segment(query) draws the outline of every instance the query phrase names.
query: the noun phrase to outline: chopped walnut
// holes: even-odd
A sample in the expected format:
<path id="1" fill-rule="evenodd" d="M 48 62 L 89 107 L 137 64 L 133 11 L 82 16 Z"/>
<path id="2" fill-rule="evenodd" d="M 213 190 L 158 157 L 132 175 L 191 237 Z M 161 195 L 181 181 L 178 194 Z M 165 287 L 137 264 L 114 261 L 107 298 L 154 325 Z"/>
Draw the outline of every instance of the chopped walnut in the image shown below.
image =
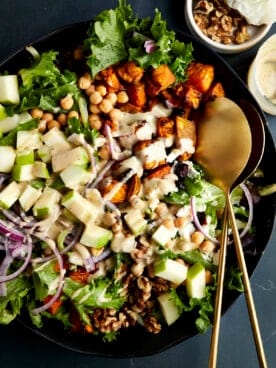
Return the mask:
<path id="1" fill-rule="evenodd" d="M 227 6 L 227 4 L 222 0 L 214 0 L 204 1 L 200 0 L 195 2 L 193 12 L 195 22 L 202 32 L 205 35 L 215 42 L 226 44 L 239 44 L 245 42 L 250 38 L 248 31 L 248 24 L 243 16 L 238 11 Z"/>
<path id="2" fill-rule="evenodd" d="M 147 331 L 148 331 L 152 333 L 157 334 L 159 333 L 161 329 L 161 325 L 154 316 L 150 315 L 151 316 L 146 316 L 144 319 L 144 325 Z"/>

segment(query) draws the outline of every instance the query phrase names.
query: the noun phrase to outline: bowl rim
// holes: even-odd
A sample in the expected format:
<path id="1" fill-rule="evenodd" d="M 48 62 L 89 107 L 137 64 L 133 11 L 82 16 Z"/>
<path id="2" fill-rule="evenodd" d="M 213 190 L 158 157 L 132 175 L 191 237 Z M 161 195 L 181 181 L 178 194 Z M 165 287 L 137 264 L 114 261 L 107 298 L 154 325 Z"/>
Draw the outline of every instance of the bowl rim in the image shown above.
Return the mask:
<path id="1" fill-rule="evenodd" d="M 193 0 L 186 0 L 184 4 L 185 16 L 187 24 L 192 32 L 199 38 L 208 45 L 213 48 L 221 52 L 239 52 L 244 51 L 252 47 L 264 38 L 269 31 L 272 25 L 272 23 L 262 25 L 258 26 L 252 26 L 260 29 L 253 37 L 246 41 L 241 44 L 227 44 L 229 45 L 224 44 L 214 41 L 207 36 L 203 34 L 203 33 L 200 29 L 195 22 L 192 10 Z"/>

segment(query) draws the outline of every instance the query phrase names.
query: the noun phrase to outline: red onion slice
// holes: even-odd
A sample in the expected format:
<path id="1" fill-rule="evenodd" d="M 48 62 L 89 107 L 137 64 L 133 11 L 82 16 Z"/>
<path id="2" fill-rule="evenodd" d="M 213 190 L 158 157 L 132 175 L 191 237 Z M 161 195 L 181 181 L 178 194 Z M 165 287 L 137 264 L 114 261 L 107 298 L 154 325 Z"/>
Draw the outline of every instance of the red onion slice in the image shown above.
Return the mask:
<path id="1" fill-rule="evenodd" d="M 149 54 L 155 51 L 156 49 L 156 45 L 155 41 L 150 39 L 151 40 L 146 40 L 144 44 L 145 52 Z"/>
<path id="2" fill-rule="evenodd" d="M 0 267 L 0 276 L 6 276 L 9 268 L 13 261 L 13 259 L 10 255 L 6 255 Z M 7 295 L 6 282 L 0 282 L 0 296 L 4 297 Z"/>
<path id="3" fill-rule="evenodd" d="M 29 263 L 31 259 L 32 251 L 32 242 L 30 236 L 27 235 L 27 254 L 25 259 L 22 265 L 16 271 L 11 274 L 4 276 L 0 276 L 0 283 L 3 282 L 9 281 L 17 277 L 18 276 L 25 270 Z"/>
<path id="4" fill-rule="evenodd" d="M 7 225 L 3 220 L 0 220 L 0 233 L 9 237 L 12 241 L 19 242 L 23 242 L 25 239 L 25 235 L 12 227 Z"/>
<path id="5" fill-rule="evenodd" d="M 94 188 L 96 188 L 98 184 L 102 181 L 105 175 L 111 168 L 115 161 L 113 160 L 109 160 L 111 161 L 108 161 L 101 171 L 99 173 L 97 177 L 94 181 L 89 187 Z"/>
<path id="6" fill-rule="evenodd" d="M 195 202 L 195 199 L 194 195 L 191 199 L 190 203 L 191 205 L 191 209 L 193 221 L 197 229 L 209 240 L 217 244 L 219 243 L 217 239 L 211 236 L 203 227 L 200 223 L 199 219 L 198 219 Z"/>

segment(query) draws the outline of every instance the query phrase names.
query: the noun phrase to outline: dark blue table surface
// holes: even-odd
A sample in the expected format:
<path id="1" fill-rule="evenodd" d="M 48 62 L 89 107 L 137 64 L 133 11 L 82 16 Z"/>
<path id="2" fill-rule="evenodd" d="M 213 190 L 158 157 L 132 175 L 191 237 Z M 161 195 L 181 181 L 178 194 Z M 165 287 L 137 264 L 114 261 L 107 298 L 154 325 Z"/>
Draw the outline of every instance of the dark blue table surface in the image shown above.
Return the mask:
<path id="1" fill-rule="evenodd" d="M 15 323 L 5 327 L 0 325 L 0 367 L 5 368 L 21 367 L 38 368 L 50 367 L 85 368 L 101 368 L 105 367 L 120 368 L 160 368 L 175 367 L 200 368 L 207 367 L 210 341 L 210 331 L 204 335 L 198 335 L 176 346 L 156 355 L 142 358 L 120 359 L 115 360 L 88 356 L 66 350 L 32 334 Z M 23 46 L 57 28 L 80 21 L 89 20 L 104 8 L 114 8 L 117 4 L 117 0 L 26 0 L 0 0 L 0 61 Z M 276 301 L 276 232 L 275 230 L 261 260 L 251 278 L 251 283 L 269 368 L 276 367 L 276 315 L 275 311 Z M 244 297 L 240 296 L 231 308 L 222 318 L 219 347 L 218 367 L 229 368 L 254 368 L 258 365 Z M 181 30 L 187 31 L 183 11 L 184 1 L 176 0 L 136 0 L 130 1 L 136 14 L 142 17 L 147 16 L 152 16 L 156 7 L 160 9 L 169 26 L 174 26 Z M 225 56 L 225 58 L 244 80 L 249 66 L 259 46 L 241 54 L 233 56 Z M 276 133 L 276 118 L 266 114 L 268 124 L 275 141 Z M 269 33 L 276 33 L 276 23 Z"/>

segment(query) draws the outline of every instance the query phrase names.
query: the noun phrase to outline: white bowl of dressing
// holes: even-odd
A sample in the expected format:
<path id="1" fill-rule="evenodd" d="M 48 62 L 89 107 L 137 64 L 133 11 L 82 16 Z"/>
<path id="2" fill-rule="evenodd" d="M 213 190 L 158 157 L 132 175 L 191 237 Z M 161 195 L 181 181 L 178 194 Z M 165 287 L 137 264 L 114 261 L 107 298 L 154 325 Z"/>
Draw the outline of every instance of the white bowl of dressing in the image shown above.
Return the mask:
<path id="1" fill-rule="evenodd" d="M 272 115 L 276 115 L 276 34 L 274 34 L 265 41 L 258 51 L 257 54 L 250 67 L 248 73 L 247 83 L 250 90 L 264 111 Z"/>

